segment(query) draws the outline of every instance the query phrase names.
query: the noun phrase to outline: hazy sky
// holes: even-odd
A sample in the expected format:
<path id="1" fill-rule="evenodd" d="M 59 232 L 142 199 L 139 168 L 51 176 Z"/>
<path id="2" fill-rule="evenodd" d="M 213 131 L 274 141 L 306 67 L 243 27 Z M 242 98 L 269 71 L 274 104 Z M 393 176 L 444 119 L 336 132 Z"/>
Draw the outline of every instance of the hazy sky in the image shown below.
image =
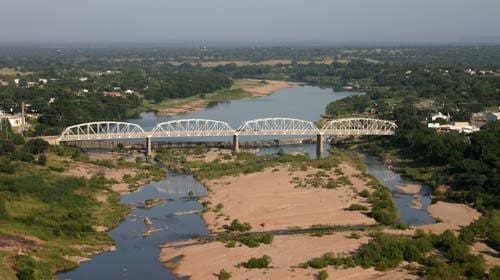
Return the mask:
<path id="1" fill-rule="evenodd" d="M 0 0 L 0 42 L 115 42 L 119 41 L 134 42 L 162 42 L 177 41 L 206 42 L 223 41 L 284 42 L 309 41 L 338 43 L 349 42 L 391 41 L 404 42 L 433 42 L 461 40 L 465 37 L 478 37 L 485 36 L 500 37 L 500 0 L 252 0 L 46 0 Z"/>

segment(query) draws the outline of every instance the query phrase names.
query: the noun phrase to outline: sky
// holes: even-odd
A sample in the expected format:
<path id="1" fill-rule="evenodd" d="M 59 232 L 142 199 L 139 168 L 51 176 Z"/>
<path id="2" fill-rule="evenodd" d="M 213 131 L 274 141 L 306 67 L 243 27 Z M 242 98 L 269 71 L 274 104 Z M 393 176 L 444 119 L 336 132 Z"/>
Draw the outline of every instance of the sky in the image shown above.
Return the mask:
<path id="1" fill-rule="evenodd" d="M 252 0 L 65 0 L 0 0 L 0 42 L 33 42 L 38 43 L 73 42 L 231 42 L 314 42 L 335 43 L 362 42 L 454 42 L 470 38 L 489 37 L 500 38 L 500 0 Z"/>

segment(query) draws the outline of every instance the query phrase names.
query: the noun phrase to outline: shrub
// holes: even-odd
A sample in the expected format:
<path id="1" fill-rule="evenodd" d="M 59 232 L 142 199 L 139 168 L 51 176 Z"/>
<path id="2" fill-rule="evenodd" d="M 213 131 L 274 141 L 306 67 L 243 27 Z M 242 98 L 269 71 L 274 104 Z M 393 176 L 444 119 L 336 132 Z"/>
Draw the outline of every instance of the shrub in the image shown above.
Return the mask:
<path id="1" fill-rule="evenodd" d="M 45 165 L 47 160 L 47 158 L 45 154 L 42 154 L 38 156 L 37 163 L 39 165 Z"/>
<path id="2" fill-rule="evenodd" d="M 346 210 L 351 211 L 366 211 L 369 209 L 366 206 L 354 203 L 355 204 L 351 204 Z"/>
<path id="3" fill-rule="evenodd" d="M 338 183 L 334 180 L 329 180 L 326 185 L 325 188 L 330 189 L 334 189 L 338 187 Z"/>
<path id="4" fill-rule="evenodd" d="M 223 269 L 221 269 L 218 275 L 217 274 L 218 280 L 226 280 L 230 279 L 232 275 L 228 272 Z"/>
<path id="5" fill-rule="evenodd" d="M 25 147 L 26 151 L 32 154 L 40 154 L 45 152 L 49 146 L 48 142 L 42 139 L 38 138 L 34 139 L 32 139 L 28 141 L 25 143 Z"/>
<path id="6" fill-rule="evenodd" d="M 327 271 L 323 270 L 319 272 L 317 276 L 317 279 L 320 280 L 324 280 L 328 279 L 329 275 L 328 275 Z"/>
<path id="7" fill-rule="evenodd" d="M 4 173 L 13 174 L 15 173 L 15 166 L 11 164 L 12 163 L 6 160 L 0 160 L 0 172 Z"/>
<path id="8" fill-rule="evenodd" d="M 263 257 L 259 258 L 257 258 L 253 257 L 246 262 L 241 263 L 242 266 L 249 269 L 258 269 L 269 268 L 270 262 L 271 264 L 271 259 L 269 256 L 265 255 Z"/>
<path id="9" fill-rule="evenodd" d="M 496 265 L 498 266 L 493 267 L 489 272 L 488 277 L 489 280 L 499 280 L 500 278 L 500 266 Z"/>
<path id="10" fill-rule="evenodd" d="M 15 146 L 13 142 L 9 140 L 0 140 L 0 155 L 6 154 L 10 154 L 14 152 L 15 150 Z"/>
<path id="11" fill-rule="evenodd" d="M 365 189 L 359 193 L 360 196 L 365 198 L 369 198 L 371 196 L 370 192 L 366 189 Z"/>
<path id="12" fill-rule="evenodd" d="M 19 134 L 12 134 L 11 136 L 12 142 L 16 145 L 20 145 L 25 144 L 25 140 L 23 136 Z"/>
<path id="13" fill-rule="evenodd" d="M 12 157 L 15 161 L 16 160 L 27 162 L 32 162 L 34 158 L 32 154 L 28 152 L 23 149 L 18 151 L 17 151 L 13 153 Z"/>
<path id="14" fill-rule="evenodd" d="M 242 232 L 246 232 L 251 230 L 251 228 L 250 224 L 246 223 L 241 223 L 238 219 L 234 219 L 231 223 L 230 225 L 225 227 L 228 231 L 235 231 Z"/>
<path id="15" fill-rule="evenodd" d="M 398 223 L 399 219 L 399 214 L 398 210 L 393 201 L 390 192 L 384 187 L 378 187 L 376 191 L 372 193 L 370 201 L 372 202 L 372 217 L 377 221 L 382 224 L 387 225 L 392 225 Z"/>

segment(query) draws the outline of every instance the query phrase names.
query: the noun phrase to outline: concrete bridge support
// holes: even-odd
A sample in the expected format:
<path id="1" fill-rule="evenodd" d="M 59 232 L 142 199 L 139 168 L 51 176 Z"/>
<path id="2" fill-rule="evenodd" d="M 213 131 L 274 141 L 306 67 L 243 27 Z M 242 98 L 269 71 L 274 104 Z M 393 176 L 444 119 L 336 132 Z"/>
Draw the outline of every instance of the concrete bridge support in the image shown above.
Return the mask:
<path id="1" fill-rule="evenodd" d="M 322 157 L 322 155 L 324 148 L 323 135 L 324 134 L 321 133 L 317 134 L 316 149 L 316 154 L 318 159 Z"/>
<path id="2" fill-rule="evenodd" d="M 237 153 L 240 151 L 239 142 L 239 136 L 238 134 L 234 134 L 233 137 L 233 150 L 236 154 Z"/>
<path id="3" fill-rule="evenodd" d="M 152 154 L 152 150 L 151 137 L 148 136 L 146 139 L 146 156 L 151 156 Z"/>

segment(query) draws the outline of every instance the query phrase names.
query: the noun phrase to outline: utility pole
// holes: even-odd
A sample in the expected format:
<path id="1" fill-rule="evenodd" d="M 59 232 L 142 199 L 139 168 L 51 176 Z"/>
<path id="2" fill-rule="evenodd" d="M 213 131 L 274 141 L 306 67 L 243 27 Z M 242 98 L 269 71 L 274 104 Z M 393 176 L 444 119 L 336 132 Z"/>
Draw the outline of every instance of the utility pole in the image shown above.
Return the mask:
<path id="1" fill-rule="evenodd" d="M 22 121 L 21 132 L 24 137 L 25 123 L 25 103 L 23 100 L 21 103 L 21 113 Z"/>

